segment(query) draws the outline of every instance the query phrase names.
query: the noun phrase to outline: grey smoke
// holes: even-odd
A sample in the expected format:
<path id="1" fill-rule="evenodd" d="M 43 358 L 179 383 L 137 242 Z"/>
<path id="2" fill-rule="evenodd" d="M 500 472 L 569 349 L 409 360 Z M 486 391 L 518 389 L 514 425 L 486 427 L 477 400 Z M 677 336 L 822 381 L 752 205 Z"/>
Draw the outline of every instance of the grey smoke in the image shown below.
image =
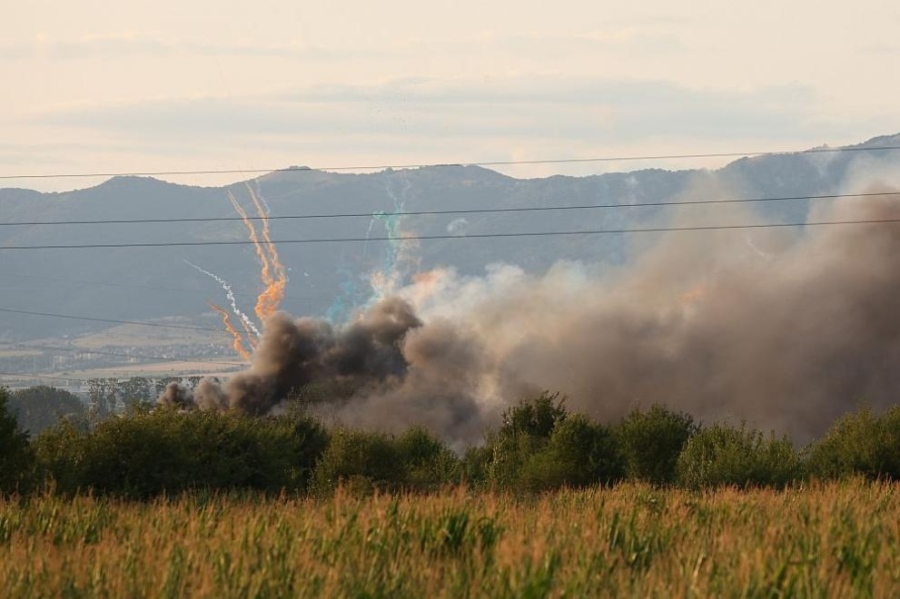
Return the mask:
<path id="1" fill-rule="evenodd" d="M 862 404 L 882 409 L 900 398 L 900 267 L 900 223 L 810 227 L 797 237 L 783 231 L 744 232 L 673 233 L 661 239 L 621 272 L 598 277 L 580 264 L 559 264 L 541 277 L 507 266 L 493 266 L 484 278 L 461 277 L 452 271 L 441 271 L 373 306 L 346 327 L 333 328 L 323 321 L 277 314 L 268 319 L 251 368 L 221 385 L 206 381 L 193 392 L 193 401 L 204 408 L 231 407 L 253 414 L 269 413 L 292 390 L 312 382 L 351 378 L 359 383 L 355 394 L 328 407 L 345 423 L 395 431 L 421 423 L 457 445 L 476 442 L 504 409 L 529 394 L 546 389 L 565 393 L 569 408 L 609 422 L 635 408 L 659 402 L 707 420 L 729 419 L 792 434 L 800 442 L 822 433 L 837 416 Z M 841 200 L 811 215 L 812 220 L 883 220 L 900 218 L 900 205 L 894 197 Z M 184 401 L 172 390 L 170 402 Z"/>
<path id="2" fill-rule="evenodd" d="M 361 386 L 403 376 L 408 368 L 399 343 L 408 331 L 422 325 L 409 304 L 398 298 L 388 298 L 378 303 L 349 325 L 336 330 L 327 321 L 309 318 L 293 319 L 284 312 L 278 312 L 266 319 L 259 345 L 254 353 L 250 368 L 232 377 L 223 386 L 211 379 L 205 379 L 191 392 L 175 385 L 168 386 L 159 401 L 178 406 L 194 404 L 203 409 L 236 409 L 252 415 L 262 415 L 269 412 L 292 392 L 312 383 L 338 378 L 359 380 Z"/>

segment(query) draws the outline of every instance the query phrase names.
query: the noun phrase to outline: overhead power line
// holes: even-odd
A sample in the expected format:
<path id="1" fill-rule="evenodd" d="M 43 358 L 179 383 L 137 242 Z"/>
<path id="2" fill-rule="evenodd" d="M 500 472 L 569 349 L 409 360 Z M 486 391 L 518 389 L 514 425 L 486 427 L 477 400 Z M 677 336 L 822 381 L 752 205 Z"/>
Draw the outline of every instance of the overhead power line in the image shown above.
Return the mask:
<path id="1" fill-rule="evenodd" d="M 151 323 L 136 321 L 101 318 L 32 311 L 7 308 L 0 307 L 0 312 L 5 313 L 57 318 L 118 324 L 137 325 L 150 327 L 192 330 L 218 333 L 223 335 L 224 331 L 217 329 L 187 325 L 180 325 L 156 323 Z"/>
<path id="2" fill-rule="evenodd" d="M 334 243 L 363 243 L 384 241 L 395 242 L 407 242 L 429 240 L 453 240 L 499 238 L 542 237 L 617 234 L 632 234 L 752 229 L 801 227 L 900 223 L 900 219 L 867 219 L 857 220 L 802 222 L 669 227 L 573 230 L 565 231 L 541 231 L 498 233 L 489 233 L 421 235 L 412 235 L 397 237 L 359 237 L 291 239 L 271 240 L 275 245 Z M 0 252 L 5 250 L 14 251 L 73 249 L 155 248 L 166 247 L 221 246 L 253 245 L 257 242 L 249 240 L 223 241 L 150 242 L 142 243 L 112 243 L 15 246 L 0 246 Z M 158 324 L 137 323 L 125 322 L 129 324 L 148 324 L 148 326 L 170 326 Z M 212 330 L 195 327 L 188 327 L 200 330 Z"/>
<path id="3" fill-rule="evenodd" d="M 531 165 L 568 164 L 638 161 L 745 157 L 852 152 L 876 152 L 900 150 L 900 146 L 879 146 L 875 147 L 853 146 L 854 147 L 822 148 L 788 151 L 756 151 L 644 155 L 551 159 L 479 161 L 439 163 L 375 164 L 327 166 L 311 168 L 231 169 L 170 170 L 113 172 L 67 173 L 48 173 L 5 175 L 0 175 L 0 180 L 21 179 L 83 178 L 97 177 L 138 176 L 225 175 L 241 175 L 292 172 L 299 173 L 318 171 L 374 171 L 388 169 L 404 169 L 438 167 L 466 167 L 470 166 L 489 167 Z"/>
<path id="4" fill-rule="evenodd" d="M 862 193 L 787 196 L 775 197 L 733 198 L 702 200 L 682 200 L 664 201 L 553 206 L 486 208 L 408 211 L 351 213 L 334 213 L 298 215 L 211 217 L 88 220 L 0 222 L 0 226 L 104 225 L 119 224 L 138 224 L 208 222 L 241 222 L 247 220 L 300 220 L 345 218 L 400 217 L 414 216 L 513 213 L 631 208 L 638 207 L 674 207 L 681 206 L 781 202 L 805 200 L 819 200 L 849 198 L 862 198 L 878 196 L 899 196 L 900 192 L 868 192 Z"/>

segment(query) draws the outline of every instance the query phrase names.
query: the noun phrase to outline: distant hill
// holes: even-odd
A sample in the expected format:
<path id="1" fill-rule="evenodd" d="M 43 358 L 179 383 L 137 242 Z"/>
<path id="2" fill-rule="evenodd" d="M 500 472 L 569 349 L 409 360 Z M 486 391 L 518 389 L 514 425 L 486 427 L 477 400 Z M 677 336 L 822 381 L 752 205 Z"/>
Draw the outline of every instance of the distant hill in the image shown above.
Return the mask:
<path id="1" fill-rule="evenodd" d="M 226 194 L 231 191 L 251 212 L 248 185 L 267 203 L 273 217 L 358 213 L 369 215 L 357 218 L 273 219 L 271 225 L 273 239 L 390 237 L 404 234 L 447 235 L 611 228 L 618 229 L 662 222 L 666 214 L 663 207 L 487 214 L 444 214 L 397 218 L 381 214 L 393 212 L 664 202 L 679 198 L 774 197 L 838 193 L 868 171 L 888 172 L 900 164 L 900 152 L 850 152 L 801 153 L 740 159 L 719 170 L 648 170 L 583 177 L 556 176 L 522 181 L 479 167 L 446 166 L 363 174 L 342 174 L 303 169 L 282 171 L 223 188 L 183 186 L 143 177 L 118 177 L 92 188 L 64 193 L 42 193 L 20 189 L 0 189 L 1 222 L 131 219 L 194 219 L 236 216 Z M 2 251 L 3 246 L 59 244 L 246 240 L 244 224 L 234 221 L 109 224 L 0 226 L 0 307 L 126 320 L 149 320 L 179 316 L 186 322 L 211 324 L 207 298 L 224 305 L 224 294 L 216 282 L 188 265 L 187 260 L 230 281 L 247 311 L 259 289 L 258 266 L 250 245 L 64 250 Z M 625 259 L 625 239 L 620 235 L 420 241 L 396 256 L 396 242 L 283 244 L 278 247 L 290 276 L 284 308 L 295 314 L 326 315 L 339 320 L 370 295 L 369 274 L 398 267 L 406 277 L 439 265 L 454 266 L 464 273 L 479 274 L 489 262 L 510 262 L 531 271 L 542 271 L 560 259 L 616 264 Z M 102 323 L 0 313 L 0 339 L 13 340 L 77 334 L 109 326 Z M 762 209 L 771 218 L 803 219 L 808 211 L 808 201 L 767 203 Z M 900 135 L 875 138 L 852 148 L 900 146 Z"/>

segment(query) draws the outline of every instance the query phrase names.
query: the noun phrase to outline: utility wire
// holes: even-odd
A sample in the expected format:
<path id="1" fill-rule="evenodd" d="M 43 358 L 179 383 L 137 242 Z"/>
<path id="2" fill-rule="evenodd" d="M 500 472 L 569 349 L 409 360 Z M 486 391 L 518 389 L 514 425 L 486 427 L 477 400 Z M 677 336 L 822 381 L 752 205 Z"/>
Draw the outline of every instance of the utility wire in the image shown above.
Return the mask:
<path id="1" fill-rule="evenodd" d="M 0 175 L 0 180 L 23 179 L 79 178 L 100 177 L 184 175 L 209 175 L 279 173 L 289 172 L 296 173 L 330 171 L 357 171 L 395 169 L 407 169 L 437 167 L 465 167 L 474 166 L 485 167 L 531 165 L 592 163 L 681 159 L 690 159 L 811 154 L 850 152 L 875 152 L 900 150 L 900 146 L 879 146 L 875 147 L 856 146 L 833 148 L 816 148 L 798 151 L 764 151 L 650 155 L 634 156 L 616 156 L 536 160 L 521 160 L 433 163 L 349 165 L 312 168 L 232 169 L 181 170 L 75 173 L 50 173 L 7 175 Z"/>
<path id="2" fill-rule="evenodd" d="M 226 331 L 210 328 L 185 325 L 171 325 L 159 323 L 151 323 L 135 321 L 79 316 L 24 310 L 5 308 L 0 307 L 0 312 L 16 314 L 68 319 L 119 324 L 136 325 L 152 327 L 191 330 L 203 331 L 224 334 Z"/>
<path id="3" fill-rule="evenodd" d="M 900 219 L 868 219 L 862 220 L 745 224 L 673 227 L 661 227 L 559 231 L 534 231 L 528 232 L 455 234 L 423 235 L 413 235 L 397 237 L 364 237 L 316 238 L 271 240 L 275 245 L 334 243 L 374 242 L 384 241 L 395 242 L 405 242 L 429 240 L 452 240 L 498 238 L 540 237 L 590 235 L 655 233 L 775 228 L 840 225 L 900 223 Z M 253 245 L 257 242 L 246 240 L 234 240 L 230 241 L 206 241 L 75 244 L 16 246 L 0 246 L 0 252 L 7 250 L 14 251 L 58 249 L 93 249 L 138 248 Z M 170 326 L 158 324 L 148 326 Z M 148 324 L 139 322 L 127 324 Z"/>
<path id="4" fill-rule="evenodd" d="M 673 206 L 735 204 L 849 198 L 863 198 L 877 196 L 899 196 L 900 192 L 868 192 L 864 193 L 745 198 L 732 198 L 705 200 L 684 200 L 605 204 L 522 207 L 458 209 L 384 212 L 314 214 L 306 215 L 288 215 L 235 217 L 203 217 L 93 220 L 0 222 L 0 226 L 94 225 L 211 222 L 230 222 L 250 220 L 296 220 L 350 218 L 395 217 L 440 215 L 485 214 L 610 209 L 642 207 L 668 207 Z"/>

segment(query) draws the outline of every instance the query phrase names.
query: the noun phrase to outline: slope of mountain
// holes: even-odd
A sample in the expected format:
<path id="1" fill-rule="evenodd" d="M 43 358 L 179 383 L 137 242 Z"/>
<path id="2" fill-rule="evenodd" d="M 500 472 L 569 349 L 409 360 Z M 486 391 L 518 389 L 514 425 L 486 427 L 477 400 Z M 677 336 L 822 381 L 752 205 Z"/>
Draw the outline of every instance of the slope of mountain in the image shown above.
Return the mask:
<path id="1" fill-rule="evenodd" d="M 403 235 L 452 235 L 629 228 L 666 222 L 672 212 L 664 207 L 626 207 L 631 204 L 728 197 L 776 197 L 839 193 L 874 173 L 888 173 L 900 163 L 900 152 L 851 151 L 836 153 L 808 152 L 740 159 L 716 171 L 697 170 L 669 171 L 655 169 L 590 176 L 519 180 L 479 167 L 447 166 L 363 174 L 341 174 L 302 169 L 277 172 L 223 188 L 182 186 L 144 177 L 116 177 L 96 187 L 65 193 L 41 193 L 20 189 L 0 189 L 2 223 L 61 221 L 230 218 L 236 216 L 226 194 L 233 193 L 251 213 L 250 189 L 265 201 L 273 217 L 354 214 L 365 216 L 338 218 L 272 219 L 273 240 L 337 238 L 373 239 L 338 243 L 281 243 L 278 250 L 290 276 L 284 308 L 293 313 L 344 318 L 372 293 L 368 280 L 372 272 L 401 272 L 406 278 L 437 266 L 452 266 L 466 274 L 480 274 L 488 263 L 505 261 L 539 273 L 560 259 L 613 264 L 624 261 L 627 243 L 624 235 L 450 239 L 398 242 Z M 259 288 L 259 269 L 252 247 L 246 245 L 19 251 L 2 249 L 10 246 L 223 241 L 247 239 L 247 232 L 241 221 L 228 220 L 102 225 L 96 224 L 0 226 L 0 308 L 140 321 L 179 316 L 186 322 L 211 324 L 206 299 L 225 304 L 224 292 L 216 281 L 191 267 L 189 261 L 231 282 L 239 301 L 250 311 Z M 109 326 L 102 323 L 0 312 L 0 339 L 15 340 L 76 334 Z M 396 218 L 391 212 L 590 205 L 622 205 L 615 209 L 425 215 Z M 808 200 L 760 204 L 766 218 L 794 220 L 806 217 Z M 900 146 L 900 134 L 872 139 L 851 149 Z M 723 210 L 722 222 L 734 216 Z"/>

